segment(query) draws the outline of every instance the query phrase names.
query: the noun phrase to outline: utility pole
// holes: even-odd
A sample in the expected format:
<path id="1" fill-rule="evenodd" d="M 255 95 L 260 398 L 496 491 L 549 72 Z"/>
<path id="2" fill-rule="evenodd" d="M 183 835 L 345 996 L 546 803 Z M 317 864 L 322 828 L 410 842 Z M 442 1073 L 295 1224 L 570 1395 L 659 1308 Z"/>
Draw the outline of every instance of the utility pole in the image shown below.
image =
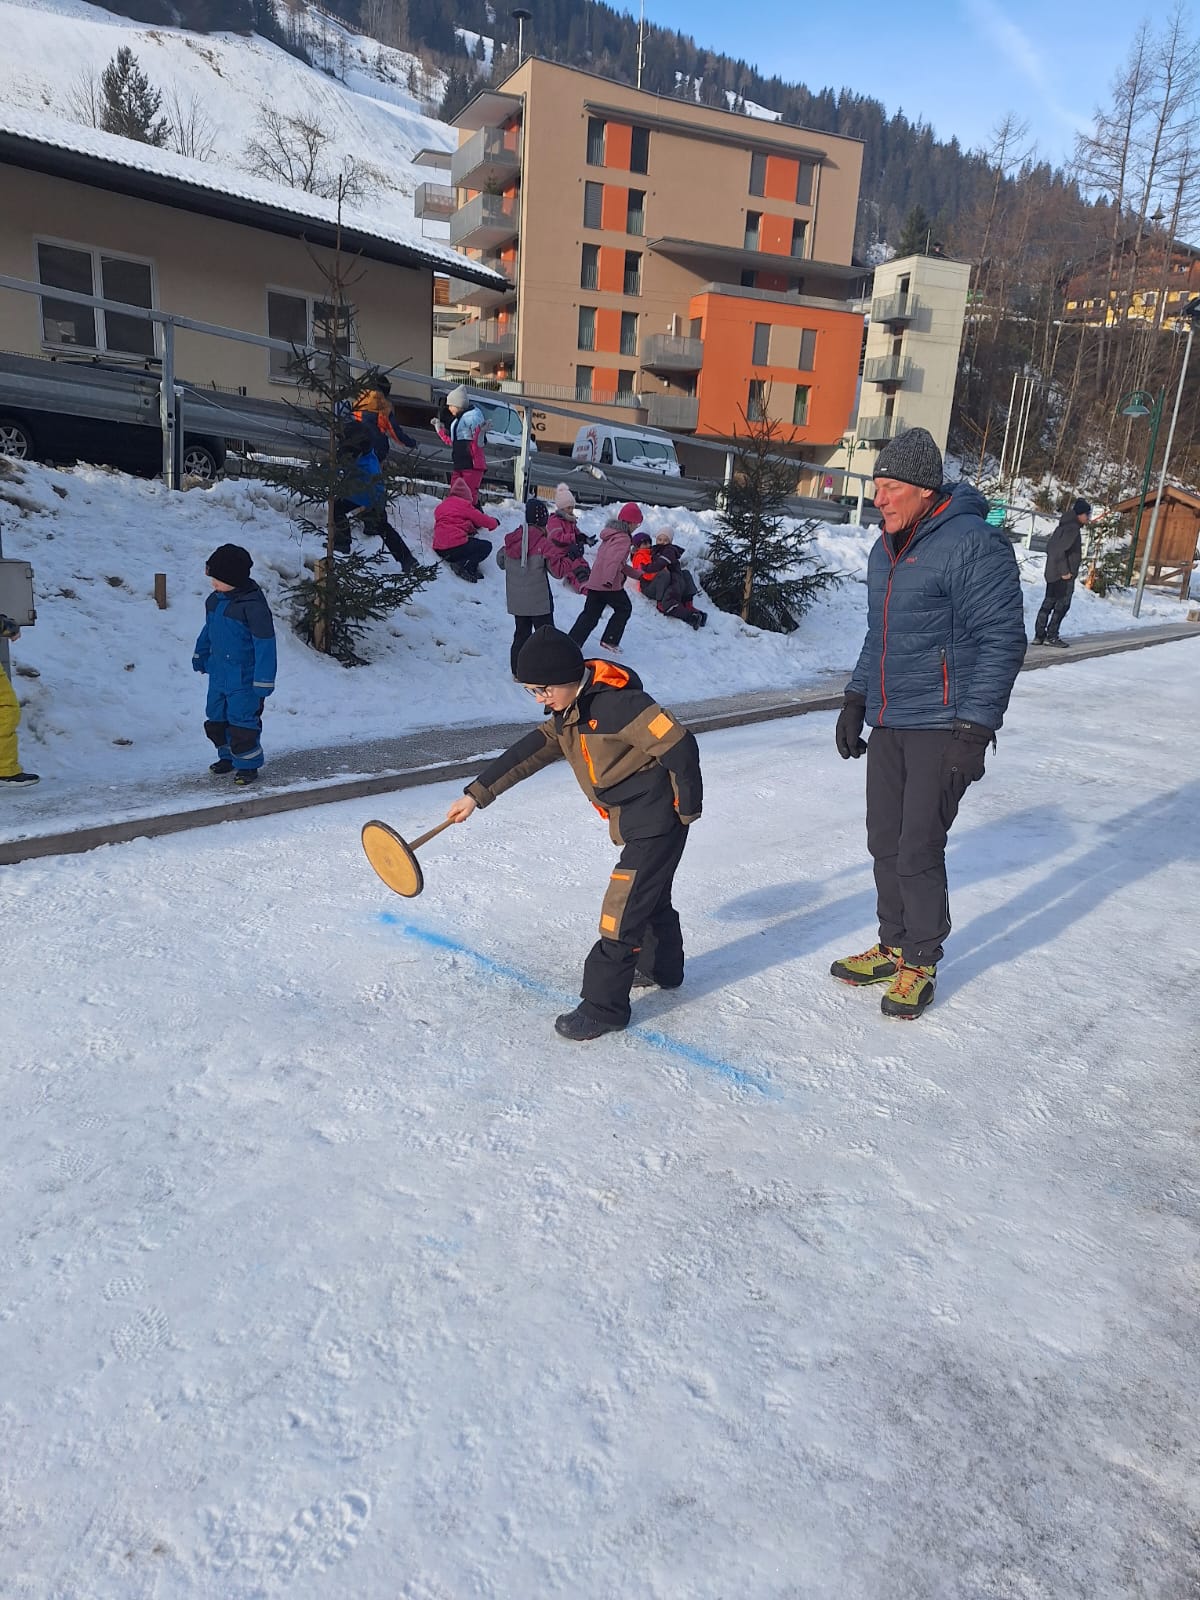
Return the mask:
<path id="1" fill-rule="evenodd" d="M 644 58 L 645 14 L 645 5 L 644 0 L 640 1 L 637 61 L 637 78 L 636 85 L 639 91 L 642 87 Z"/>

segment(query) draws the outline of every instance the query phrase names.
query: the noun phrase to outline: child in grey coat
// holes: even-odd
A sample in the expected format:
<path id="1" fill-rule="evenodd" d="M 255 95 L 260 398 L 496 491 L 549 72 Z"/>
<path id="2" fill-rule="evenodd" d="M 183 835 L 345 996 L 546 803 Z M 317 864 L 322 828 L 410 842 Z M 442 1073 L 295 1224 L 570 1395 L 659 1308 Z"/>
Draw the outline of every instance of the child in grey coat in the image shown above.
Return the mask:
<path id="1" fill-rule="evenodd" d="M 546 563 L 556 552 L 547 535 L 548 507 L 539 497 L 533 497 L 526 502 L 524 524 L 508 534 L 496 556 L 497 565 L 505 572 L 507 612 L 514 617 L 515 629 L 510 655 L 510 664 L 513 677 L 517 681 L 517 658 L 522 645 L 537 629 L 553 624 L 553 605 Z"/>

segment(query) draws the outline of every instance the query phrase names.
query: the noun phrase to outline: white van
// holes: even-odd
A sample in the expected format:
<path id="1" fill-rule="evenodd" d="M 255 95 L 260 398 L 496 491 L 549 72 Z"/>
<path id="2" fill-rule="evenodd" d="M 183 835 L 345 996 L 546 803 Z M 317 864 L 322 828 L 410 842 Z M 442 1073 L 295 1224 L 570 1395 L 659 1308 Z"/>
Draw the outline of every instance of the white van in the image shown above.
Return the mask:
<path id="1" fill-rule="evenodd" d="M 670 477 L 681 477 L 682 472 L 673 441 L 658 435 L 599 422 L 580 427 L 572 451 L 572 460 L 602 467 L 611 466 L 624 467 Z"/>

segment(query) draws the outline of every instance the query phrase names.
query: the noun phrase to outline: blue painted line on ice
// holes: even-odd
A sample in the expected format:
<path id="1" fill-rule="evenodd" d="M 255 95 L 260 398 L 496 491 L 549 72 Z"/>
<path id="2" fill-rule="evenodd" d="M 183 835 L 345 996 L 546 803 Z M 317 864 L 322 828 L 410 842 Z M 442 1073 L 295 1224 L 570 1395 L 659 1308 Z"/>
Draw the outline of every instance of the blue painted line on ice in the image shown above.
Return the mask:
<path id="1" fill-rule="evenodd" d="M 563 995 L 542 984 L 518 969 L 498 961 L 448 936 L 402 920 L 392 912 L 379 913 L 379 922 L 428 947 L 465 957 L 487 975 L 510 983 L 557 1004 L 563 1003 Z M 717 1076 L 739 1088 L 753 1091 L 767 1099 L 779 1099 L 779 1091 L 767 1080 L 653 1029 L 635 1025 L 627 1032 L 655 1049 L 677 1057 L 700 1070 Z"/>

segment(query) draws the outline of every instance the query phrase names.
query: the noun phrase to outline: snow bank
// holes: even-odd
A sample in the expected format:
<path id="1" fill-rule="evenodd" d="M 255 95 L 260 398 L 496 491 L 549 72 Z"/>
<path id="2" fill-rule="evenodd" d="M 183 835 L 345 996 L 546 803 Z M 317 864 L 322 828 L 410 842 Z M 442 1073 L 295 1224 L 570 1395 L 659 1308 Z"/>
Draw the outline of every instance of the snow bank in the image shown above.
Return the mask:
<path id="1" fill-rule="evenodd" d="M 466 585 L 439 566 L 437 579 L 389 621 L 375 625 L 362 646 L 370 666 L 347 670 L 303 645 L 287 625 L 285 590 L 319 552 L 313 539 L 304 545 L 279 494 L 256 483 L 227 481 L 180 494 L 103 468 L 56 469 L 22 464 L 0 481 L 5 554 L 34 563 L 40 621 L 13 647 L 16 683 L 24 708 L 23 761 L 46 776 L 116 782 L 193 768 L 209 759 L 202 732 L 204 681 L 189 669 L 209 584 L 202 569 L 209 552 L 224 541 L 246 545 L 274 613 L 280 638 L 279 688 L 268 705 L 264 738 L 267 752 L 340 743 L 439 725 L 505 722 L 525 714 L 527 696 L 509 680 L 508 653 L 513 627 L 505 609 L 503 576 L 489 559 L 482 584 Z M 678 700 L 809 684 L 848 672 L 858 653 L 865 625 L 865 565 L 874 534 L 852 527 L 822 527 L 816 540 L 820 558 L 848 577 L 809 613 L 792 637 L 764 633 L 708 606 L 709 626 L 700 633 L 662 616 L 637 593 L 622 656 L 661 695 Z M 646 508 L 646 531 L 669 530 L 698 570 L 715 514 Z M 413 550 L 432 563 L 432 496 L 394 499 L 391 519 Z M 1070 621 L 1080 631 L 1129 626 L 1128 610 L 1080 591 Z M 1031 623 L 1042 596 L 1041 556 L 1023 556 L 1027 620 Z M 569 626 L 582 606 L 578 598 L 555 584 L 556 620 Z M 159 612 L 152 599 L 155 572 L 166 573 L 169 607 Z M 595 507 L 580 516 L 585 531 L 598 532 L 606 512 Z M 494 543 L 519 520 L 511 502 L 497 512 L 502 523 Z M 1150 600 L 1144 616 L 1152 621 L 1156 604 L 1180 616 L 1176 602 Z"/>

